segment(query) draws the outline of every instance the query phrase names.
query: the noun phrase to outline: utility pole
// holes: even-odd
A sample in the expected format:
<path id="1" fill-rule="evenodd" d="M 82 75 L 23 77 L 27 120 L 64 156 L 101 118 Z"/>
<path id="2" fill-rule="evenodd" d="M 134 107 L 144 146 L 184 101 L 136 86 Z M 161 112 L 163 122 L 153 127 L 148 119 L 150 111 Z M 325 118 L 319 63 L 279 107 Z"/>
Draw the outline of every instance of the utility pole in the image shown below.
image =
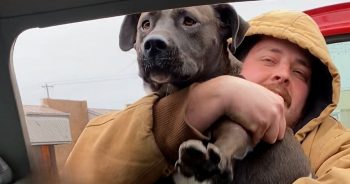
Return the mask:
<path id="1" fill-rule="evenodd" d="M 49 92 L 49 88 L 53 88 L 55 86 L 51 85 L 48 85 L 46 82 L 46 84 L 42 86 L 42 87 L 46 89 L 47 97 L 48 98 L 50 98 Z"/>

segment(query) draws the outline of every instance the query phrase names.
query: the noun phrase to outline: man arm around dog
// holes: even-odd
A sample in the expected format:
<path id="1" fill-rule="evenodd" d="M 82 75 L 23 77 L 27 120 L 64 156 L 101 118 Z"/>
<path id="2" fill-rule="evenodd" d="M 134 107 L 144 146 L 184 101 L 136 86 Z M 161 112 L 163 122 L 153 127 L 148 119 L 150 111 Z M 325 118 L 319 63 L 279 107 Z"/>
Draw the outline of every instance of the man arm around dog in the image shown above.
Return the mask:
<path id="1" fill-rule="evenodd" d="M 242 75 L 248 80 L 266 86 L 274 83 L 285 87 L 290 95 L 286 95 L 280 90 L 272 90 L 283 97 L 285 101 L 291 100 L 291 105 L 285 111 L 287 126 L 292 127 L 295 132 L 295 136 L 300 143 L 305 153 L 310 160 L 316 179 L 306 178 L 301 178 L 294 183 L 350 183 L 350 132 L 329 115 L 336 106 L 339 96 L 339 76 L 332 62 L 324 39 L 317 26 L 309 16 L 299 12 L 291 12 L 275 11 L 258 17 L 250 21 L 251 26 L 248 31 L 245 40 L 239 48 L 237 57 L 243 61 Z M 265 136 L 265 140 L 272 142 L 280 135 L 278 127 L 268 126 L 256 128 L 243 120 L 239 121 L 241 117 L 237 114 L 229 114 L 235 110 L 242 111 L 236 103 L 228 104 L 237 98 L 229 93 L 235 90 L 240 90 L 234 85 L 239 79 L 227 76 L 213 79 L 205 83 L 197 85 L 189 94 L 185 93 L 167 97 L 161 101 L 155 106 L 156 128 L 168 121 L 180 123 L 184 120 L 194 128 L 200 131 L 206 130 L 212 121 L 224 114 L 238 122 L 249 131 L 258 139 Z M 299 48 L 312 55 L 308 60 L 312 62 L 308 65 L 302 58 L 296 58 L 300 64 L 310 68 L 310 73 L 296 65 L 291 65 L 285 68 L 282 65 L 285 56 L 293 57 L 288 53 L 283 53 L 283 44 L 276 47 L 269 47 L 266 41 L 276 41 L 295 49 Z M 156 139 L 160 148 L 169 160 L 176 156 L 171 154 L 176 151 L 170 149 L 175 136 L 165 139 L 164 133 L 161 128 L 155 131 Z M 183 119 L 181 115 L 164 117 L 172 113 L 166 109 L 184 109 Z M 186 105 L 181 107 L 175 100 L 188 98 Z M 293 109 L 293 103 L 300 102 L 300 98 L 305 98 L 304 103 L 299 103 L 299 113 L 297 107 Z M 246 93 L 248 99 L 257 100 L 253 93 Z M 306 85 L 299 85 L 293 81 L 304 80 Z M 266 48 L 271 54 L 265 55 Z M 246 105 L 242 99 L 241 107 Z M 173 119 L 166 119 L 169 117 L 176 117 Z M 255 111 L 253 106 L 250 111 Z M 248 113 L 244 112 L 242 116 Z"/>
<path id="2" fill-rule="evenodd" d="M 324 40 L 317 26 L 309 16 L 299 12 L 289 12 L 279 11 L 262 15 L 250 21 L 251 26 L 244 44 L 240 47 L 241 53 L 245 50 L 254 53 L 259 53 L 256 45 L 268 42 L 273 45 L 277 43 L 298 53 L 298 57 L 274 48 L 269 50 L 275 59 L 267 58 L 262 62 L 266 68 L 252 68 L 256 63 L 245 68 L 250 63 L 245 61 L 259 61 L 251 58 L 251 53 L 244 54 L 242 75 L 253 82 L 229 76 L 223 76 L 183 90 L 161 99 L 154 95 L 147 96 L 121 112 L 102 116 L 89 123 L 76 144 L 66 163 L 65 176 L 72 178 L 74 183 L 153 183 L 162 175 L 167 175 L 171 169 L 171 165 L 176 159 L 179 144 L 190 138 L 206 138 L 201 133 L 222 115 L 226 115 L 242 125 L 247 131 L 251 132 L 256 142 L 261 139 L 272 143 L 278 138 L 282 138 L 285 124 L 282 117 L 286 114 L 287 125 L 293 127 L 296 137 L 300 142 L 305 153 L 309 158 L 317 179 L 301 178 L 295 183 L 350 183 L 350 133 L 338 122 L 329 115 L 335 107 L 339 97 L 339 76 L 331 60 Z M 272 83 L 268 77 L 273 74 L 286 83 L 281 83 L 288 95 L 278 90 L 274 92 L 280 95 L 274 94 L 268 90 L 252 83 L 255 82 L 259 84 Z M 287 56 L 299 65 L 286 65 L 276 73 L 272 71 L 276 63 L 285 63 L 280 59 Z M 239 94 L 246 95 L 247 101 L 232 99 Z M 248 44 L 257 34 L 260 41 Z M 287 101 L 289 105 L 283 106 L 283 101 Z M 316 84 L 315 80 L 321 81 Z M 227 90 L 217 90 L 222 88 Z"/>

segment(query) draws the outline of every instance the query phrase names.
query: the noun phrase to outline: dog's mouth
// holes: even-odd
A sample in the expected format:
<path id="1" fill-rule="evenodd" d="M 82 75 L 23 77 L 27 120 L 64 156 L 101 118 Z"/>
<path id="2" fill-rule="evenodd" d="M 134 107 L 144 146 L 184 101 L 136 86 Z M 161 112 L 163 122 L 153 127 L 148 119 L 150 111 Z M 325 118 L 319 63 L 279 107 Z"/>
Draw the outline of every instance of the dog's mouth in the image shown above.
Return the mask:
<path id="1" fill-rule="evenodd" d="M 185 76 L 182 76 L 182 71 L 183 63 L 177 55 L 173 52 L 172 53 L 172 54 L 169 53 L 150 56 L 144 56 L 144 55 L 139 58 L 140 69 L 141 75 L 144 79 L 154 82 L 158 84 L 171 83 L 177 80 L 177 79 L 181 79 L 181 80 L 185 79 Z"/>

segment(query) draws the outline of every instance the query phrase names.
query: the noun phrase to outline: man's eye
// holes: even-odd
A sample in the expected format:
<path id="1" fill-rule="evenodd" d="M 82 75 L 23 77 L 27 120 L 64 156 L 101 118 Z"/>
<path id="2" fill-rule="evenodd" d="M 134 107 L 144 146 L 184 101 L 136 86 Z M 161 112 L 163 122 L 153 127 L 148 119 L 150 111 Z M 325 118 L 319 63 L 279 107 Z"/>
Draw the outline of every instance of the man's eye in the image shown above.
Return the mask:
<path id="1" fill-rule="evenodd" d="M 189 17 L 185 17 L 183 23 L 183 25 L 188 26 L 192 26 L 196 24 L 197 22 L 193 19 Z"/>
<path id="2" fill-rule="evenodd" d="M 295 73 L 296 76 L 300 79 L 306 82 L 308 82 L 308 77 L 307 76 L 303 71 L 299 70 L 294 70 L 293 73 Z"/>
<path id="3" fill-rule="evenodd" d="M 144 20 L 141 25 L 142 29 L 147 30 L 150 28 L 150 24 L 151 25 L 149 20 Z"/>
<path id="4" fill-rule="evenodd" d="M 266 58 L 262 58 L 262 60 L 265 64 L 269 65 L 272 65 L 276 63 L 276 61 L 274 59 L 265 57 Z"/>

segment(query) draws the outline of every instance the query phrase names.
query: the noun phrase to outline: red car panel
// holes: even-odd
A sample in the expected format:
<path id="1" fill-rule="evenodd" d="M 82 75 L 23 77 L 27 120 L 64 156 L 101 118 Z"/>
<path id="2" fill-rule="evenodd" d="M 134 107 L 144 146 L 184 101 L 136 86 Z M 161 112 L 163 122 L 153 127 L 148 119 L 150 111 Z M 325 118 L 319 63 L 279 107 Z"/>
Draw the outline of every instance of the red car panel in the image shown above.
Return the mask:
<path id="1" fill-rule="evenodd" d="M 312 17 L 316 21 L 320 28 L 324 36 L 329 36 L 343 34 L 350 33 L 350 3 L 342 3 L 340 4 L 332 5 L 305 11 L 305 13 L 306 13 Z"/>

